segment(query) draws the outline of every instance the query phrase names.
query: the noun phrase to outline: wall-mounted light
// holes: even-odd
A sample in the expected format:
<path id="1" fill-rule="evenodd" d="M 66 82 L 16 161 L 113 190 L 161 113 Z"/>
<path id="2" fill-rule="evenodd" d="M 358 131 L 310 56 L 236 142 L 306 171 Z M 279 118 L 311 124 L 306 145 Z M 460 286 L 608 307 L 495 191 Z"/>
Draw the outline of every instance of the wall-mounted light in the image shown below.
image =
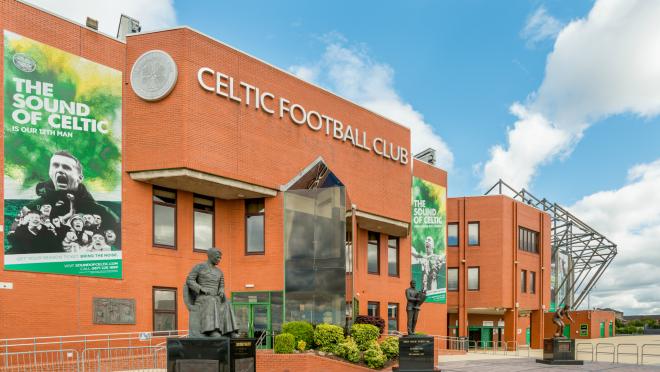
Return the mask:
<path id="1" fill-rule="evenodd" d="M 245 284 L 245 288 L 253 288 L 256 286 L 253 284 Z"/>

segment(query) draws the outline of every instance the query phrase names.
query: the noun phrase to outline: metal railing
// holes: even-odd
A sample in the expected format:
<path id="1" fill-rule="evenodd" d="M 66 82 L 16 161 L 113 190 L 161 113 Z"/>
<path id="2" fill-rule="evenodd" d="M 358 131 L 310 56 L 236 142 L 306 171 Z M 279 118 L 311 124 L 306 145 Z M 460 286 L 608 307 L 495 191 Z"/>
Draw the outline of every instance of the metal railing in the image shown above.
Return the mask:
<path id="1" fill-rule="evenodd" d="M 645 357 L 647 357 L 660 358 L 660 344 L 643 344 L 641 350 L 641 364 L 644 365 L 645 363 Z M 655 352 L 647 352 L 647 348 L 653 350 L 658 350 L 654 353 Z M 651 364 L 660 364 L 660 360 L 654 363 L 648 363 Z"/>
<path id="2" fill-rule="evenodd" d="M 628 356 L 634 356 L 635 358 L 635 364 L 639 364 L 639 351 L 638 346 L 637 344 L 623 343 L 622 344 L 618 344 L 616 347 L 616 363 L 621 363 L 620 361 L 620 357 L 621 355 Z M 634 348 L 634 352 L 630 351 L 621 351 L 622 346 L 629 349 Z"/>
<path id="3" fill-rule="evenodd" d="M 28 372 L 37 371 L 78 372 L 80 368 L 79 353 L 75 350 L 70 350 L 63 349 L 61 350 L 27 351 L 20 352 L 0 353 L 0 371 L 4 371 L 11 372 L 15 371 Z"/>
<path id="4" fill-rule="evenodd" d="M 166 359 L 165 346 L 136 346 L 134 347 L 100 348 L 93 348 L 85 349 L 83 354 L 82 367 L 83 371 L 106 372 L 124 370 L 124 371 L 137 370 L 166 369 Z"/>
<path id="5" fill-rule="evenodd" d="M 594 347 L 592 343 L 580 343 L 576 345 L 576 359 L 579 359 L 579 355 L 588 353 L 590 357 L 590 361 L 593 362 L 594 360 L 593 351 L 594 353 Z M 587 350 L 583 347 L 581 350 L 581 346 L 587 346 L 590 348 Z"/>
<path id="6" fill-rule="evenodd" d="M 598 343 L 596 344 L 595 353 L 595 360 L 596 362 L 600 361 L 599 359 L 599 355 L 611 355 L 611 363 L 615 363 L 615 359 L 616 349 L 614 344 L 612 343 Z"/>

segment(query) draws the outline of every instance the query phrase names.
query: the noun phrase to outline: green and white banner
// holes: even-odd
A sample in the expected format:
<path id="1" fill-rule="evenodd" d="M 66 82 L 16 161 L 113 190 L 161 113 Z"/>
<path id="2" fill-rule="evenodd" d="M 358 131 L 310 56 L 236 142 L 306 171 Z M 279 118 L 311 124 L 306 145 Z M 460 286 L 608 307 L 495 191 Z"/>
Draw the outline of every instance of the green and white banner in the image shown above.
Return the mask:
<path id="1" fill-rule="evenodd" d="M 426 302 L 446 304 L 446 188 L 413 176 L 412 188 L 412 239 L 411 258 L 412 266 L 411 270 L 412 278 L 417 284 L 417 289 L 426 291 Z"/>
<path id="2" fill-rule="evenodd" d="M 122 75 L 119 71 L 5 30 L 4 37 L 4 269 L 11 270 L 115 278 L 122 278 L 121 225 Z"/>

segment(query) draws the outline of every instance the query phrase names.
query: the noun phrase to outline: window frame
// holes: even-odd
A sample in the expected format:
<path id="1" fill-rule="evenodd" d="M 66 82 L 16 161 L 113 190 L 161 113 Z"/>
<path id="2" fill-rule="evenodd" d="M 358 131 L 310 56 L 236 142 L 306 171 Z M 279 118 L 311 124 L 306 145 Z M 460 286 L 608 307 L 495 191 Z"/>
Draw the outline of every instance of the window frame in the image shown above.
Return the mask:
<path id="1" fill-rule="evenodd" d="M 373 316 L 381 318 L 380 313 L 380 302 L 376 301 L 368 301 L 367 304 L 367 315 L 370 316 L 369 313 L 369 306 L 371 305 L 375 305 L 376 307 L 376 315 Z"/>
<path id="2" fill-rule="evenodd" d="M 480 221 L 469 221 L 467 224 L 467 245 L 470 246 L 480 246 Z M 476 223 L 477 229 L 477 240 L 476 244 L 470 243 L 470 225 L 475 225 Z"/>
<path id="3" fill-rule="evenodd" d="M 212 230 L 211 239 L 212 245 L 211 247 L 215 246 L 215 239 L 216 237 L 215 232 L 216 228 L 215 224 L 216 220 L 216 201 L 214 197 L 207 196 L 199 194 L 193 194 L 193 223 L 192 240 L 193 251 L 196 252 L 206 253 L 208 251 L 203 249 L 199 249 L 195 247 L 195 222 L 196 224 L 195 216 L 195 212 L 198 212 L 207 214 L 211 214 L 212 218 Z M 195 208 L 195 198 L 198 198 L 210 200 L 212 203 L 212 211 L 208 211 Z"/>
<path id="4" fill-rule="evenodd" d="M 176 334 L 178 331 L 178 291 L 176 287 L 172 287 L 152 286 L 152 330 L 154 335 L 172 334 Z M 156 310 L 156 297 L 155 295 L 156 291 L 167 291 L 174 292 L 174 310 Z M 169 331 L 161 330 L 155 330 L 156 322 L 156 313 L 165 314 L 174 314 L 174 329 Z"/>
<path id="5" fill-rule="evenodd" d="M 521 293 L 527 293 L 527 270 L 523 269 L 521 269 L 520 272 L 520 289 Z"/>
<path id="6" fill-rule="evenodd" d="M 519 228 L 518 245 L 518 250 L 529 253 L 535 254 L 539 254 L 540 247 L 540 243 L 539 238 L 541 233 L 522 226 L 518 226 Z"/>
<path id="7" fill-rule="evenodd" d="M 154 247 L 177 250 L 177 241 L 178 233 L 177 235 L 178 215 L 178 194 L 176 189 L 172 189 L 153 185 L 152 188 L 152 246 Z M 173 228 L 174 232 L 173 240 L 174 244 L 170 245 L 160 243 L 156 243 L 155 219 L 156 213 L 156 205 L 159 205 L 173 208 L 174 212 L 174 224 Z M 167 203 L 161 202 L 154 200 L 156 190 L 159 190 L 174 193 L 174 205 Z"/>
<path id="8" fill-rule="evenodd" d="M 387 316 L 388 334 L 392 334 L 392 331 L 398 331 L 399 321 L 399 307 L 400 309 L 399 303 L 390 303 L 388 302 Z M 396 311 L 396 316 L 393 318 L 390 317 L 390 313 L 389 310 L 392 305 L 395 307 Z M 389 322 L 390 320 L 394 320 L 396 324 L 396 329 L 392 330 L 389 326 Z"/>
<path id="9" fill-rule="evenodd" d="M 530 278 L 529 285 L 530 283 L 529 292 L 531 294 L 536 294 L 536 272 L 532 271 L 530 271 Z"/>
<path id="10" fill-rule="evenodd" d="M 480 289 L 480 266 L 471 266 L 467 268 L 467 290 L 470 291 L 479 291 Z M 470 273 L 470 269 L 477 269 L 477 288 L 475 289 L 470 289 Z"/>
<path id="11" fill-rule="evenodd" d="M 366 259 L 367 267 L 367 273 L 369 274 L 376 275 L 380 275 L 380 237 L 381 239 L 380 233 L 371 231 L 368 231 L 367 238 L 367 261 Z M 369 252 L 370 242 L 372 239 L 368 236 L 371 234 L 375 234 L 376 236 L 376 261 L 377 265 L 376 270 L 378 270 L 374 272 L 369 270 Z"/>
<path id="12" fill-rule="evenodd" d="M 458 292 L 460 287 L 460 283 L 459 279 L 460 277 L 459 268 L 457 267 L 448 267 L 447 270 L 447 291 L 450 292 Z M 456 289 L 450 289 L 449 284 L 449 274 L 450 270 L 455 270 L 456 272 Z"/>
<path id="13" fill-rule="evenodd" d="M 451 223 L 447 223 L 447 246 L 450 247 L 459 247 L 460 245 L 460 235 L 461 237 L 460 230 L 460 223 L 458 222 L 449 222 Z M 453 226 L 451 225 L 456 226 L 456 244 L 450 244 L 449 241 L 449 226 Z"/>
<path id="14" fill-rule="evenodd" d="M 388 276 L 393 277 L 400 277 L 400 241 L 399 237 L 392 236 L 388 236 Z M 396 243 L 395 250 L 396 248 L 396 274 L 394 274 L 390 273 L 389 268 L 389 263 L 390 245 L 390 241 L 392 241 L 393 239 Z"/>
<path id="15" fill-rule="evenodd" d="M 266 245 L 265 234 L 266 236 L 266 224 L 265 211 L 266 207 L 265 198 L 255 198 L 251 199 L 244 199 L 244 251 L 245 255 L 265 255 Z M 248 217 L 263 216 L 263 250 L 255 252 L 248 252 Z M 248 213 L 247 203 L 251 201 L 256 200 L 263 200 L 263 212 L 259 213 Z"/>

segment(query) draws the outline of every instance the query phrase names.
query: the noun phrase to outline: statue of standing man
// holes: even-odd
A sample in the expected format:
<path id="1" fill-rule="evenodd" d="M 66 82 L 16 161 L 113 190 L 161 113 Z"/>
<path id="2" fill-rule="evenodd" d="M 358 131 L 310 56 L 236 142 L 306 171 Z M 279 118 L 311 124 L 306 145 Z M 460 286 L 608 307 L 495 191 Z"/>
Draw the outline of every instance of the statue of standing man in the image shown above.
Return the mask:
<path id="1" fill-rule="evenodd" d="M 406 289 L 405 293 L 406 293 L 407 304 L 406 308 L 407 314 L 407 329 L 408 335 L 414 335 L 419 312 L 422 304 L 426 298 L 426 293 L 423 288 L 421 292 L 416 290 L 416 282 L 412 279 L 410 283 L 410 288 Z"/>
<path id="2" fill-rule="evenodd" d="M 557 309 L 553 318 L 553 321 L 557 327 L 554 336 L 557 337 L 563 337 L 565 325 L 564 319 L 563 321 L 564 316 L 569 319 L 571 323 L 575 321 L 572 318 L 569 313 L 570 309 L 569 305 L 565 305 L 564 307 L 560 307 Z"/>
<path id="3" fill-rule="evenodd" d="M 231 304 L 226 298 L 223 272 L 217 266 L 223 256 L 219 249 L 212 247 L 207 252 L 208 261 L 195 265 L 187 277 L 183 291 L 184 301 L 189 311 L 189 337 L 204 337 L 237 336 L 239 328 Z"/>

